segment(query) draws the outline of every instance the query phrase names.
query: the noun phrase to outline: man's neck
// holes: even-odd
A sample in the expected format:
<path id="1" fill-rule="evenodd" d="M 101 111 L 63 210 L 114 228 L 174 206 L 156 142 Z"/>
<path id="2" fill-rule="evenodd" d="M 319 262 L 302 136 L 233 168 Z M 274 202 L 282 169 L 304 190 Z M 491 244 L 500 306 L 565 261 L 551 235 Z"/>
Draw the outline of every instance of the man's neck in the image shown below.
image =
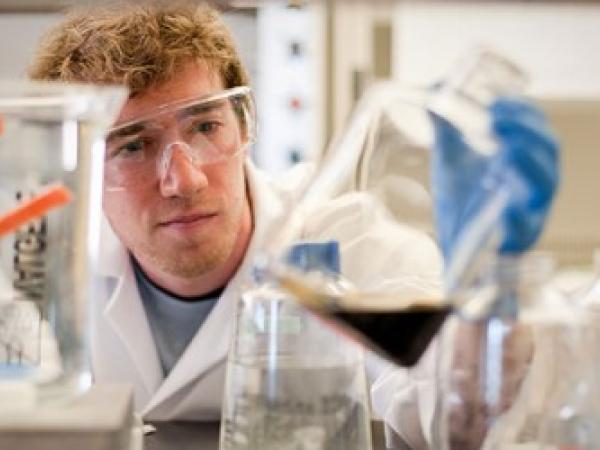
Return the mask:
<path id="1" fill-rule="evenodd" d="M 216 299 L 220 297 L 223 291 L 225 286 L 221 286 L 207 293 L 192 297 L 186 296 L 182 297 L 158 285 L 151 279 L 148 276 L 141 267 L 133 255 L 130 255 L 131 261 L 134 267 L 136 278 L 138 282 L 138 286 L 140 286 L 140 282 L 146 285 L 153 292 L 159 292 L 165 295 L 170 299 L 175 300 L 199 302 Z"/>

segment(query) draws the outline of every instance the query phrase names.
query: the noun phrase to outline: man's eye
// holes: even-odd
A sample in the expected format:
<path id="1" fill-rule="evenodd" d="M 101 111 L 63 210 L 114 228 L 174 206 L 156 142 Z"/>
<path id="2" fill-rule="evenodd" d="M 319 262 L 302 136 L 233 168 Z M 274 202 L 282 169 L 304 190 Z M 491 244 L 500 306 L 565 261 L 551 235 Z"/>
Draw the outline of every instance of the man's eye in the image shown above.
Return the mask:
<path id="1" fill-rule="evenodd" d="M 205 134 L 210 134 L 216 131 L 219 126 L 219 122 L 213 121 L 202 121 L 204 122 L 199 122 L 194 125 L 194 131 L 197 132 Z"/>
<path id="2" fill-rule="evenodd" d="M 141 139 L 136 139 L 118 146 L 112 153 L 112 157 L 126 158 L 134 156 L 141 156 L 142 151 L 144 150 L 144 141 Z"/>

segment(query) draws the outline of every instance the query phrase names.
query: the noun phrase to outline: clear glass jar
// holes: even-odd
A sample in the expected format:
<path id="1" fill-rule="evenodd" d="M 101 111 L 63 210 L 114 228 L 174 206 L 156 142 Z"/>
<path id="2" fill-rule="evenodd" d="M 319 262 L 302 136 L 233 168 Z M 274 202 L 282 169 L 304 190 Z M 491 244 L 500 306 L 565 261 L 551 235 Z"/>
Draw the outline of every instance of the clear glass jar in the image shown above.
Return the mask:
<path id="1" fill-rule="evenodd" d="M 126 96 L 125 88 L 84 86 L 26 82 L 1 82 L 0 90 L 0 210 L 4 231 L 0 239 L 0 413 L 34 406 L 44 401 L 63 397 L 89 385 L 90 380 L 85 353 L 85 336 L 90 274 L 97 246 L 101 201 L 104 132 L 114 120 Z M 65 194 L 61 201 L 53 204 L 49 193 Z M 22 216 L 10 214 L 20 210 Z"/>
<path id="2" fill-rule="evenodd" d="M 246 290 L 238 303 L 235 330 L 229 354 L 221 424 L 220 449 L 225 450 L 290 450 L 294 449 L 371 450 L 370 412 L 362 351 L 324 326 L 313 316 L 294 303 L 287 294 L 268 284 Z"/>
<path id="3" fill-rule="evenodd" d="M 502 257 L 484 266 L 474 283 L 461 293 L 472 301 L 487 302 L 494 306 L 489 317 L 474 321 L 457 315 L 446 323 L 442 333 L 438 364 L 438 385 L 436 417 L 434 424 L 435 448 L 439 450 L 502 449 L 542 449 L 546 450 L 574 448 L 580 449 L 597 448 L 598 430 L 591 423 L 597 412 L 597 389 L 593 380 L 597 374 L 586 343 L 591 339 L 589 323 L 583 308 L 567 300 L 548 284 L 553 269 L 552 258 L 539 254 L 522 257 Z"/>

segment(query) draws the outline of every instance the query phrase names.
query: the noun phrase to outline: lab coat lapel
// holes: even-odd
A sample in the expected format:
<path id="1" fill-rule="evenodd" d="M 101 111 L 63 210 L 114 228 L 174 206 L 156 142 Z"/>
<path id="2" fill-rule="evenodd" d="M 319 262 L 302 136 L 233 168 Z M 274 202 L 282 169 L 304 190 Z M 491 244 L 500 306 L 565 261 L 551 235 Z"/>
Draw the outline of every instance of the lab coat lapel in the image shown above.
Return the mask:
<path id="1" fill-rule="evenodd" d="M 237 288 L 230 283 L 213 309 L 190 343 L 181 357 L 144 410 L 143 415 L 147 414 L 188 384 L 195 381 L 201 383 L 200 377 L 208 371 L 225 360 L 228 350 L 237 295 Z M 220 403 L 221 392 L 205 392 L 202 396 L 216 396 L 211 402 Z M 205 398 L 204 402 L 209 403 L 209 399 Z M 197 391 L 200 386 L 194 387 Z"/>
<path id="2" fill-rule="evenodd" d="M 121 258 L 123 272 L 109 302 L 104 311 L 105 317 L 127 351 L 137 370 L 136 378 L 140 380 L 148 392 L 154 392 L 162 381 L 162 371 L 152 335 L 138 290 L 132 266 L 127 260 L 128 258 L 125 249 Z"/>
<path id="3" fill-rule="evenodd" d="M 144 414 L 148 413 L 190 382 L 195 381 L 201 384 L 201 376 L 216 365 L 224 361 L 228 351 L 234 323 L 236 303 L 244 288 L 250 281 L 250 277 L 257 251 L 262 248 L 265 239 L 273 229 L 284 217 L 290 193 L 276 193 L 266 180 L 256 172 L 249 162 L 246 167 L 249 193 L 252 204 L 254 223 L 253 235 L 244 260 L 237 273 L 228 285 L 207 319 L 196 334 L 180 359 L 145 409 Z M 206 395 L 216 396 L 219 403 L 223 392 L 218 392 L 205 392 Z M 200 386 L 196 385 L 194 390 L 198 391 Z"/>

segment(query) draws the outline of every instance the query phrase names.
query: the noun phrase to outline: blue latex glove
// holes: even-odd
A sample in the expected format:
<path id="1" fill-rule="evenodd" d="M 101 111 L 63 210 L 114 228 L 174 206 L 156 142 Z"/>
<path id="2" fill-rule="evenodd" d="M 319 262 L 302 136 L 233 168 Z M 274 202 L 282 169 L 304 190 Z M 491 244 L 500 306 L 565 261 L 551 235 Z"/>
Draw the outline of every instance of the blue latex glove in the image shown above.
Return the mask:
<path id="1" fill-rule="evenodd" d="M 499 252 L 503 254 L 515 254 L 525 251 L 534 244 L 540 234 L 559 180 L 558 145 L 541 111 L 534 106 L 521 100 L 499 99 L 490 108 L 494 133 L 500 148 L 493 156 L 483 156 L 466 145 L 461 134 L 450 124 L 438 116 L 431 114 L 435 131 L 435 144 L 432 159 L 432 180 L 435 203 L 438 234 L 446 262 L 450 263 L 459 236 L 469 222 L 475 217 L 497 189 L 508 188 L 510 193 L 508 204 L 501 214 Z"/>

